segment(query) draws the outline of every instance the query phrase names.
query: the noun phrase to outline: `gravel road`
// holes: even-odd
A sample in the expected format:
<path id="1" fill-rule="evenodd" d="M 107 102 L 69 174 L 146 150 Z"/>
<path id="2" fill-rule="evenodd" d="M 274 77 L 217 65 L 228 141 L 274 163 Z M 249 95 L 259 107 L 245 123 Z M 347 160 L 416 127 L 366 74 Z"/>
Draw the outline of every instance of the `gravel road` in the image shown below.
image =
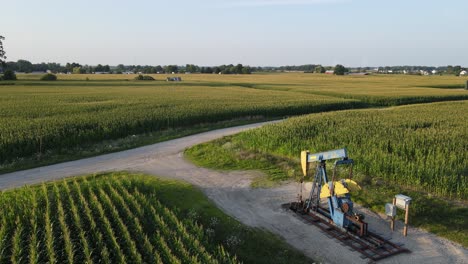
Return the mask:
<path id="1" fill-rule="evenodd" d="M 261 126 L 268 123 L 259 123 L 242 126 L 211 131 L 125 151 L 69 162 L 6 174 L 0 175 L 0 189 L 8 189 L 76 175 L 80 175 L 99 172 L 127 170 L 143 172 L 169 178 L 175 178 L 187 181 L 197 186 L 224 211 L 247 225 L 266 229 L 282 237 L 290 244 L 321 263 L 365 263 L 369 261 L 361 259 L 359 253 L 351 251 L 334 240 L 328 238 L 315 227 L 307 225 L 281 208 L 281 204 L 295 199 L 298 188 L 297 183 L 286 183 L 279 187 L 271 189 L 253 189 L 249 187 L 252 179 L 261 176 L 260 172 L 251 171 L 247 172 L 241 171 L 222 172 L 197 167 L 183 158 L 183 150 L 191 146 L 218 138 Z M 383 260 L 378 263 L 468 263 L 468 250 L 459 245 L 418 229 L 410 228 L 406 239 L 401 234 L 402 224 L 398 222 L 394 233 L 390 232 L 389 225 L 383 216 L 358 207 L 366 216 L 366 220 L 369 224 L 369 229 L 380 233 L 387 237 L 391 237 L 393 242 L 402 243 L 411 250 L 412 254 L 402 254 Z"/>

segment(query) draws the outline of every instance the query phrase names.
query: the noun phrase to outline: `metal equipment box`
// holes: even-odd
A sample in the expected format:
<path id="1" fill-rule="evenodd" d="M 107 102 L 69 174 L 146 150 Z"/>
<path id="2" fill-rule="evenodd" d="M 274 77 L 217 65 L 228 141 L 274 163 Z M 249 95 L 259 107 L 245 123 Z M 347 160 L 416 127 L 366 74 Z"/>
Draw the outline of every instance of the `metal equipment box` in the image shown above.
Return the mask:
<path id="1" fill-rule="evenodd" d="M 409 205 L 412 199 L 411 197 L 403 195 L 404 194 L 397 194 L 396 196 L 395 194 L 396 202 L 396 206 L 401 209 L 405 210 L 407 205 Z"/>
<path id="2" fill-rule="evenodd" d="M 396 206 L 391 203 L 386 203 L 385 208 L 385 213 L 387 216 L 394 217 L 396 216 Z"/>

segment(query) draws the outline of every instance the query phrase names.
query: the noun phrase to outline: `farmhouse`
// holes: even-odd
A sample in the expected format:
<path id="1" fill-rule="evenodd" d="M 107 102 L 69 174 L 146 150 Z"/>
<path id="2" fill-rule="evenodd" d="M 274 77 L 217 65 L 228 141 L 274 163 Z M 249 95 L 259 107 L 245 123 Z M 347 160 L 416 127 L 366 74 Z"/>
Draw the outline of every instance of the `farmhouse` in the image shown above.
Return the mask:
<path id="1" fill-rule="evenodd" d="M 182 81 L 182 78 L 180 77 L 167 77 L 166 81 L 171 82 L 178 82 Z"/>

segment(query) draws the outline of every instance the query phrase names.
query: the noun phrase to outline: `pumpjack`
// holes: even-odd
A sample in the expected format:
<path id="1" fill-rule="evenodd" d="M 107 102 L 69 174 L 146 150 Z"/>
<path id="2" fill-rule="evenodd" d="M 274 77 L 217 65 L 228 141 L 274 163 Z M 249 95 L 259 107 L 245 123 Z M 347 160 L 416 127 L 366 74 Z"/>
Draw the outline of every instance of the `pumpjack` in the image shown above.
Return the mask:
<path id="1" fill-rule="evenodd" d="M 301 163 L 304 176 L 301 181 L 301 192 L 298 196 L 298 201 L 291 204 L 291 209 L 303 213 L 307 213 L 312 212 L 328 219 L 340 228 L 356 232 L 359 236 L 363 236 L 367 234 L 367 224 L 363 221 L 364 215 L 354 212 L 350 192 L 351 190 L 359 189 L 358 184 L 351 179 L 352 175 L 352 168 L 354 161 L 348 158 L 346 149 L 339 149 L 315 154 L 311 154 L 306 150 L 301 153 Z M 309 173 L 311 162 L 317 162 L 315 177 L 313 178 L 311 191 L 307 199 L 303 200 L 302 194 L 304 179 Z M 338 180 L 336 177 L 338 166 L 348 165 L 350 178 Z M 334 162 L 332 181 L 329 181 L 326 168 L 326 160 L 340 159 Z M 322 199 L 326 199 L 328 204 L 328 209 L 321 207 L 320 203 Z"/>
<path id="2" fill-rule="evenodd" d="M 400 253 L 409 251 L 401 246 L 391 242 L 378 235 L 368 231 L 368 225 L 364 220 L 364 215 L 355 211 L 351 196 L 351 192 L 360 189 L 359 185 L 352 179 L 354 161 L 348 157 L 347 149 L 339 149 L 312 154 L 308 151 L 301 151 L 301 161 L 303 176 L 300 182 L 300 190 L 297 201 L 292 202 L 284 205 L 306 221 L 318 227 L 331 236 L 339 240 L 344 244 L 361 253 L 363 258 L 369 258 L 375 261 Z M 305 179 L 310 175 L 312 163 L 316 163 L 315 177 L 313 175 L 311 189 L 309 194 L 303 197 L 303 187 Z M 340 168 L 347 166 L 349 169 L 349 177 L 346 179 L 338 179 L 337 172 Z M 330 181 L 327 173 L 326 161 L 335 160 L 333 168 L 333 173 Z"/>

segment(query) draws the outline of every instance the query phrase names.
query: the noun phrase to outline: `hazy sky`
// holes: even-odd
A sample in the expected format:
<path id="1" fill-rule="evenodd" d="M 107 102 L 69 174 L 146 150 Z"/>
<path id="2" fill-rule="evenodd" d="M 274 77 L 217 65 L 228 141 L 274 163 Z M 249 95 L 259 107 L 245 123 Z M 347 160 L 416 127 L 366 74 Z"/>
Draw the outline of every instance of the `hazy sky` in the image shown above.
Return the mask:
<path id="1" fill-rule="evenodd" d="M 6 37 L 4 43 L 8 60 L 27 59 L 33 62 L 78 62 L 82 64 L 147 64 L 151 65 L 182 64 L 214 65 L 236 63 L 266 66 L 312 64 L 334 65 L 338 63 L 351 66 L 410 65 L 468 65 L 468 0 L 256 0 L 182 0 L 176 1 L 124 0 L 42 0 L 0 0 L 0 34 Z"/>

